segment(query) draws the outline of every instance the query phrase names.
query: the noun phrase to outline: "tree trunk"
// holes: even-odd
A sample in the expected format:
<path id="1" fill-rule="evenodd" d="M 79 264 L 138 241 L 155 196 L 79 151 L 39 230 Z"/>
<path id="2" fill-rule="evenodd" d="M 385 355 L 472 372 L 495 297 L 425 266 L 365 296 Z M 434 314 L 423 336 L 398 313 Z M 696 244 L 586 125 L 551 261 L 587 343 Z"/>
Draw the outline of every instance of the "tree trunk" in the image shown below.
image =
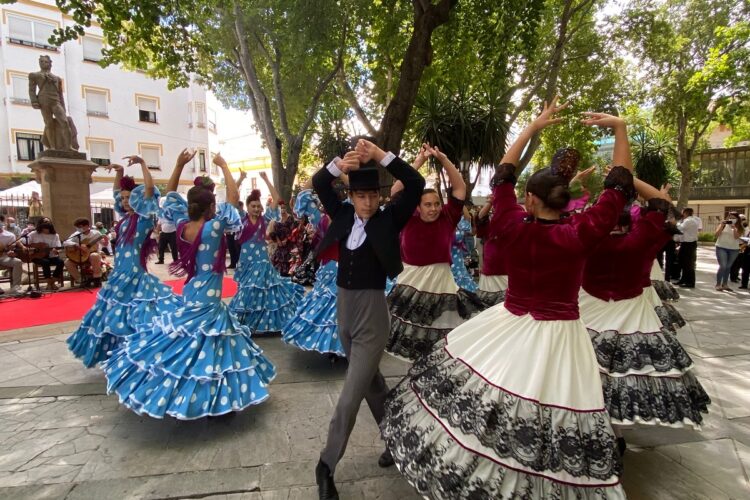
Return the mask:
<path id="1" fill-rule="evenodd" d="M 677 156 L 676 161 L 678 169 L 681 174 L 681 180 L 677 205 L 678 210 L 681 210 L 688 204 L 690 191 L 692 187 L 691 155 L 687 145 L 687 120 L 684 115 L 680 114 L 677 120 Z"/>

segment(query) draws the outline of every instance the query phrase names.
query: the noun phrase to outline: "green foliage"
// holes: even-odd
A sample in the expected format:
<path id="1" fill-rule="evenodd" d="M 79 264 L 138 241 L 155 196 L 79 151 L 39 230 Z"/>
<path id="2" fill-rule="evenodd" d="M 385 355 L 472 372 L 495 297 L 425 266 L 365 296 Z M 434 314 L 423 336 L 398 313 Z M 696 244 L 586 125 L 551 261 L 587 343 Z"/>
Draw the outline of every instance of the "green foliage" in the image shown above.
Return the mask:
<path id="1" fill-rule="evenodd" d="M 715 243 L 716 241 L 716 237 L 714 233 L 708 233 L 702 232 L 704 233 L 699 233 L 698 237 L 698 241 L 701 242 L 710 242 Z"/>

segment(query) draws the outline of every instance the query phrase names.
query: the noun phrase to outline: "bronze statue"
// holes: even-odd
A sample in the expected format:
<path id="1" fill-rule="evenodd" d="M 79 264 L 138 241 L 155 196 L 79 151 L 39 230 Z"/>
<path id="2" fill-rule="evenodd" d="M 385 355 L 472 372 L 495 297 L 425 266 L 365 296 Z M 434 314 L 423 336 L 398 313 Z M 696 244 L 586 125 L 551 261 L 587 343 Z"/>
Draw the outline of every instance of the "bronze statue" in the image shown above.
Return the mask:
<path id="1" fill-rule="evenodd" d="M 44 120 L 45 126 L 42 142 L 45 148 L 54 150 L 69 151 L 78 151 L 78 145 L 76 129 L 71 118 L 67 116 L 63 94 L 61 78 L 51 73 L 52 62 L 49 56 L 43 55 L 38 58 L 41 71 L 29 73 L 28 77 L 29 83 L 29 96 L 33 108 L 40 109 Z"/>

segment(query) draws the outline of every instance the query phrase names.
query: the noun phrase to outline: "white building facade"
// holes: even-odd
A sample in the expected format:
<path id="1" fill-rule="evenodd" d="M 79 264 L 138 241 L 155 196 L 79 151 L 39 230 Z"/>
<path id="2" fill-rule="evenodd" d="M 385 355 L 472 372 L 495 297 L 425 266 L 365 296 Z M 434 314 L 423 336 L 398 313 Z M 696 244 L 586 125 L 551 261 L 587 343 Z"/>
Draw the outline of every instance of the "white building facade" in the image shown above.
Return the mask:
<path id="1" fill-rule="evenodd" d="M 138 154 L 145 159 L 157 184 L 165 184 L 170 176 L 177 156 L 185 147 L 198 150 L 191 167 L 182 176 L 180 191 L 187 191 L 194 175 L 218 173 L 212 168 L 210 144 L 215 140 L 218 129 L 216 109 L 208 106 L 206 89 L 196 84 L 170 91 L 165 80 L 153 80 L 141 72 L 127 70 L 115 65 L 103 68 L 99 65 L 102 55 L 103 42 L 101 30 L 95 26 L 86 29 L 85 36 L 57 47 L 51 46 L 48 39 L 54 29 L 75 24 L 72 18 L 61 13 L 53 0 L 21 0 L 0 9 L 0 68 L 5 83 L 0 88 L 3 107 L 0 113 L 0 177 L 10 177 L 30 173 L 28 166 L 42 149 L 41 136 L 44 126 L 40 112 L 32 108 L 29 100 L 28 73 L 39 71 L 38 58 L 44 54 L 52 59 L 52 72 L 62 78 L 66 107 L 78 130 L 79 151 L 85 152 L 91 160 L 103 166 L 121 161 L 122 156 Z M 113 175 L 102 167 L 94 173 L 91 193 L 99 192 L 111 186 Z M 125 172 L 137 178 L 141 177 L 138 168 L 132 167 Z"/>

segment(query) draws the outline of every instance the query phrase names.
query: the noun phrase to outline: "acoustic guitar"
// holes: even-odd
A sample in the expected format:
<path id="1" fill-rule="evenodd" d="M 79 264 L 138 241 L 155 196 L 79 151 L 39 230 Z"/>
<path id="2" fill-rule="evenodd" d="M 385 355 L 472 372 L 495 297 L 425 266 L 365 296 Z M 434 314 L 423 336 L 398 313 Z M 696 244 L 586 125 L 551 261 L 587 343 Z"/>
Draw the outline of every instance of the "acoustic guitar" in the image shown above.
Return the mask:
<path id="1" fill-rule="evenodd" d="M 91 238 L 81 242 L 81 245 L 85 248 L 79 248 L 78 246 L 66 247 L 65 255 L 70 260 L 77 264 L 83 264 L 87 262 L 92 252 L 96 252 L 95 248 L 104 237 L 100 232 Z"/>
<path id="2" fill-rule="evenodd" d="M 23 263 L 30 263 L 38 259 L 49 257 L 51 251 L 61 249 L 64 247 L 51 247 L 45 243 L 32 243 L 23 246 L 26 248 L 20 248 L 16 250 L 16 255 Z"/>

